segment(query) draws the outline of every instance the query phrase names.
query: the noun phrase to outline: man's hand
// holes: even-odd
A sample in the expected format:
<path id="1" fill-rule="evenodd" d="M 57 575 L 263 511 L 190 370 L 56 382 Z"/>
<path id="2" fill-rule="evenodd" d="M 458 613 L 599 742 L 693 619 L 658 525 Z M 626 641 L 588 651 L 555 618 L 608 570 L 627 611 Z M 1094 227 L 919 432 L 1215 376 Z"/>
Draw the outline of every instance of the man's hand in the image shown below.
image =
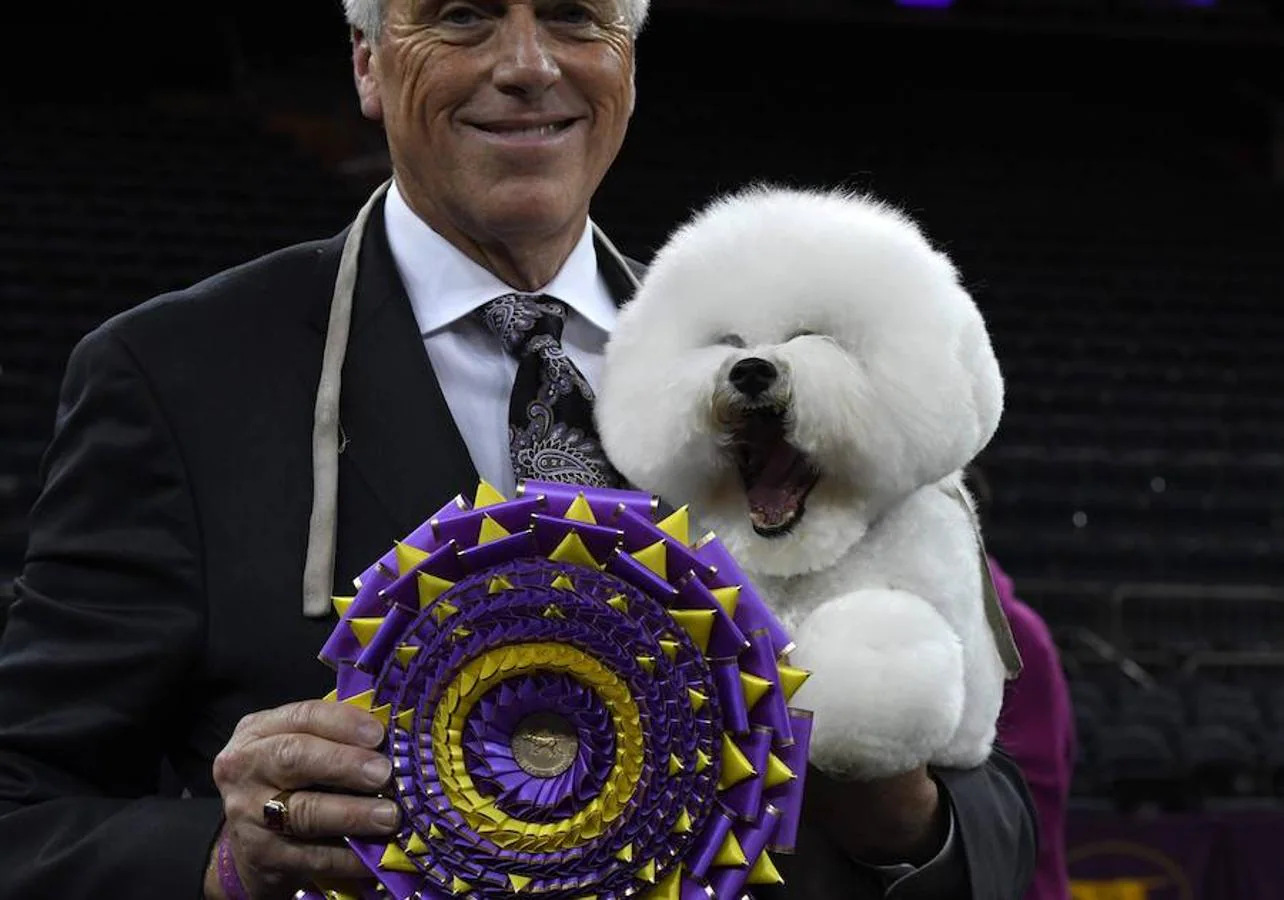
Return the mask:
<path id="1" fill-rule="evenodd" d="M 930 861 L 944 845 L 948 832 L 948 811 L 941 799 L 938 787 L 924 766 L 903 774 L 875 780 L 837 780 L 811 768 L 807 775 L 805 805 L 810 817 L 828 833 L 849 858 L 872 865 L 889 865 L 903 863 L 920 866 Z"/>
<path id="2" fill-rule="evenodd" d="M 372 715 L 341 703 L 305 701 L 250 715 L 241 720 L 228 743 L 213 763 L 213 777 L 223 799 L 226 822 L 224 829 L 240 879 L 251 897 L 260 900 L 288 897 L 318 881 L 332 882 L 370 877 L 360 860 L 339 839 L 346 835 L 376 837 L 392 834 L 398 826 L 398 807 L 393 801 L 353 795 L 374 793 L 386 785 L 392 772 L 389 760 L 376 751 L 384 737 L 384 728 Z M 288 800 L 289 834 L 279 834 L 265 827 L 263 804 L 286 789 L 297 791 Z M 205 900 L 224 900 L 218 881 L 216 863 L 212 858 L 205 880 Z M 326 793 L 317 788 L 330 789 L 344 793 Z"/>

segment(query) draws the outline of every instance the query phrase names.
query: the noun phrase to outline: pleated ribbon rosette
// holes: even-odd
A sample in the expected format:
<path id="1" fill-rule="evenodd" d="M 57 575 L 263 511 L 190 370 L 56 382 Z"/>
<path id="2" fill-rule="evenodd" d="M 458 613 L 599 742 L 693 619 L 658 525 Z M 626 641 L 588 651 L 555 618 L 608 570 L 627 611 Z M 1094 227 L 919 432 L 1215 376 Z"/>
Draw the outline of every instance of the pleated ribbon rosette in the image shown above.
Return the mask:
<path id="1" fill-rule="evenodd" d="M 341 620 L 319 656 L 339 673 L 330 699 L 368 710 L 389 726 L 385 750 L 394 765 L 390 795 L 402 808 L 402 829 L 391 841 L 348 840 L 381 885 L 368 896 L 477 900 L 527 895 L 558 900 L 620 900 L 632 896 L 674 900 L 731 900 L 781 879 L 770 854 L 792 851 L 800 814 L 811 720 L 788 702 L 808 674 L 787 665 L 788 635 L 716 536 L 690 542 L 686 508 L 656 522 L 656 502 L 649 494 L 527 481 L 510 501 L 483 482 L 472 502 L 457 497 L 360 576 L 355 597 L 334 600 Z M 560 722 L 560 765 L 533 771 L 517 747 L 524 724 L 542 719 Z M 302 897 L 345 896 L 330 890 L 303 892 Z"/>

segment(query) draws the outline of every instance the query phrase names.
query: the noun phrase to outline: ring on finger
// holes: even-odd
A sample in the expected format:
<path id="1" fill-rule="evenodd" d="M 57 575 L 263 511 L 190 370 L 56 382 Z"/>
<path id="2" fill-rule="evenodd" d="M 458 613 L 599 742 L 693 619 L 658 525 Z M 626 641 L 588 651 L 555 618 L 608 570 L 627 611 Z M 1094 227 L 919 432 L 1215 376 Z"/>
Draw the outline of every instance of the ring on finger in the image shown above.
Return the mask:
<path id="1" fill-rule="evenodd" d="M 294 792 L 290 790 L 283 790 L 264 803 L 262 815 L 265 827 L 269 830 L 279 834 L 290 835 L 289 806 L 289 799 Z"/>

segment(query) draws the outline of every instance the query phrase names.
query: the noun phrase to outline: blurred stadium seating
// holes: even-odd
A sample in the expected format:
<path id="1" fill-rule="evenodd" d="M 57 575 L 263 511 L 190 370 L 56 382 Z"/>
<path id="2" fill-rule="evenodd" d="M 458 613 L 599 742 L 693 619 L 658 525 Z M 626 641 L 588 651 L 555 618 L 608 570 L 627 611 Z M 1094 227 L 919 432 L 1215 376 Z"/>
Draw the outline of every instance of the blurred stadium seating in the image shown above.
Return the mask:
<path id="1" fill-rule="evenodd" d="M 62 370 L 74 341 L 107 318 L 159 292 L 187 285 L 215 271 L 289 243 L 337 231 L 344 226 L 354 192 L 245 117 L 167 114 L 146 107 L 114 105 L 27 107 L 10 114 L 6 138 L 0 146 L 0 302 L 3 318 L 0 384 L 0 580 L 6 587 L 19 567 L 25 544 L 26 514 L 36 494 L 39 457 L 51 431 Z"/>
<path id="2" fill-rule="evenodd" d="M 967 43 L 957 34 L 924 37 L 866 26 L 795 26 L 807 35 L 808 68 L 781 63 L 779 43 L 761 25 L 661 12 L 641 44 L 640 101 L 632 136 L 594 214 L 629 252 L 646 258 L 679 219 L 715 191 L 758 179 L 867 188 L 909 208 L 954 256 L 986 314 L 1008 379 L 1008 409 L 1000 434 L 982 460 L 995 488 L 989 547 L 1056 631 L 1071 676 L 1081 746 L 1075 788 L 1077 796 L 1176 809 L 1213 801 L 1284 795 L 1284 294 L 1284 194 L 1270 176 L 1269 129 L 1253 116 L 1229 118 L 1244 83 L 1278 104 L 1284 97 L 1234 45 L 1215 54 L 1147 45 Z M 370 181 L 328 167 L 333 151 L 282 137 L 255 103 L 183 106 L 136 94 L 128 102 L 31 103 L 10 110 L 0 151 L 0 587 L 16 575 L 66 355 L 80 336 L 116 311 L 281 245 L 343 228 Z M 1183 11 L 1232 23 L 1267 22 L 1262 6 L 1228 3 L 1213 11 Z M 1065 11 L 1143 9 L 1147 3 L 1039 3 Z M 341 51 L 333 60 L 338 105 L 349 104 Z M 1013 3 L 957 3 L 997 15 Z"/>

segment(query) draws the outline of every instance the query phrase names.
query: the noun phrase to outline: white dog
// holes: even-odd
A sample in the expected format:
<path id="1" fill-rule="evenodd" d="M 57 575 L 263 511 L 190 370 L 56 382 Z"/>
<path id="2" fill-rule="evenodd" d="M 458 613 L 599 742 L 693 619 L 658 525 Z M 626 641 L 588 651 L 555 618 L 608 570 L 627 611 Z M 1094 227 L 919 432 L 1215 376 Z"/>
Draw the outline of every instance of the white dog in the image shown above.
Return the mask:
<path id="1" fill-rule="evenodd" d="M 866 779 L 894 774 L 928 763 L 965 767 L 981 764 L 992 749 L 1005 674 L 998 641 L 1007 624 L 993 629 L 983 604 L 983 556 L 960 472 L 990 440 L 1002 414 L 1003 382 L 982 318 L 948 257 L 933 249 L 911 219 L 885 205 L 858 196 L 756 187 L 719 200 L 678 231 L 657 255 L 635 299 L 624 309 L 608 347 L 596 409 L 604 449 L 632 485 L 689 506 L 736 557 L 796 639 L 790 662 L 814 672 L 794 702 L 815 712 L 811 762 L 831 773 Z"/>

